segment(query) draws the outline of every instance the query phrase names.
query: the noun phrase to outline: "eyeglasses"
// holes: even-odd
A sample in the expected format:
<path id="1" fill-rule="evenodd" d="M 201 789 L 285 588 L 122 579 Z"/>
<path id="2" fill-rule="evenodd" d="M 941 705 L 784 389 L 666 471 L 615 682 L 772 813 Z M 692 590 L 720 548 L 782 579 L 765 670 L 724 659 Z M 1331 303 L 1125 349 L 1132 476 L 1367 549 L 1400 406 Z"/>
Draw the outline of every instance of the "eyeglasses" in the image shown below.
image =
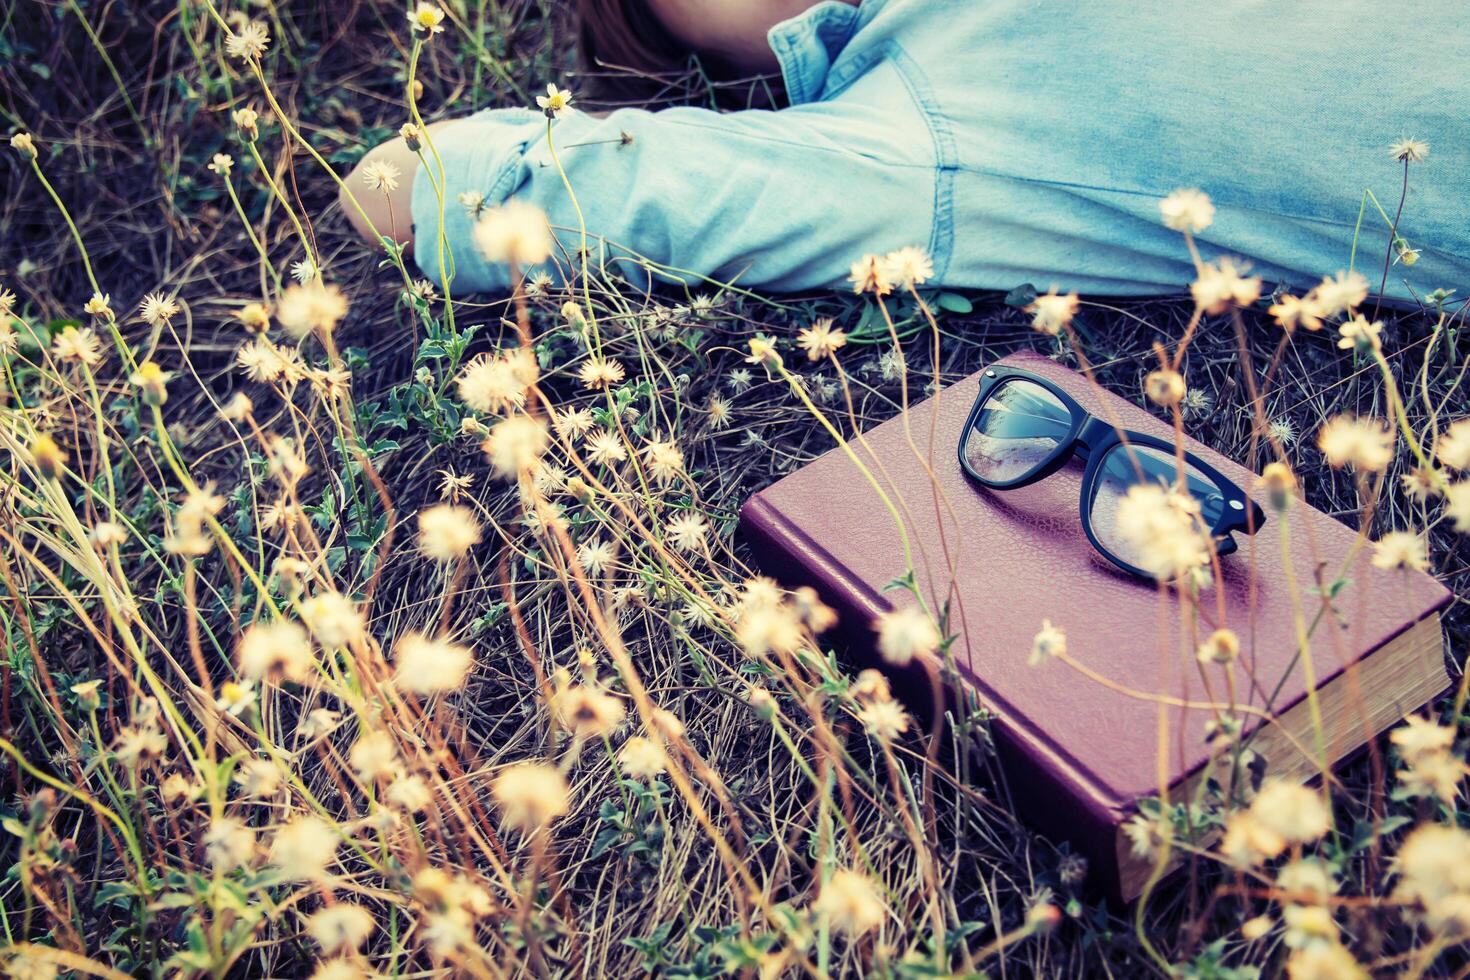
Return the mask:
<path id="1" fill-rule="evenodd" d="M 1087 412 L 1070 396 L 1048 380 L 1022 369 L 1000 366 L 986 369 L 959 444 L 959 461 L 968 477 L 993 490 L 1009 490 L 1035 483 L 1057 472 L 1075 455 L 1086 461 L 1079 500 L 1083 528 L 1095 549 L 1120 569 L 1141 577 L 1156 578 L 1139 547 L 1120 531 L 1118 509 L 1131 487 L 1152 483 L 1168 490 L 1183 490 L 1198 505 L 1200 523 L 1211 531 L 1219 556 L 1236 551 L 1235 532 L 1254 533 L 1265 521 L 1264 511 L 1230 480 L 1195 455 L 1185 453 L 1182 467 L 1171 442 L 1139 432 L 1119 429 Z"/>

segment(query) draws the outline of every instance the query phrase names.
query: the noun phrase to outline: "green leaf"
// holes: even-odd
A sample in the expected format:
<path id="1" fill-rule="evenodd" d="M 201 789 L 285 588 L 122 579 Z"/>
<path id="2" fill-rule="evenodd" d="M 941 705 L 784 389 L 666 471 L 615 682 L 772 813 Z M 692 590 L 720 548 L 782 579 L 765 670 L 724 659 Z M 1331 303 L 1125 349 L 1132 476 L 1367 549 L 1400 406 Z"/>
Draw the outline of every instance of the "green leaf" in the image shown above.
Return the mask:
<path id="1" fill-rule="evenodd" d="M 936 299 L 936 305 L 940 308 L 949 312 L 961 315 L 972 313 L 974 308 L 972 301 L 962 295 L 951 292 L 941 292 Z"/>

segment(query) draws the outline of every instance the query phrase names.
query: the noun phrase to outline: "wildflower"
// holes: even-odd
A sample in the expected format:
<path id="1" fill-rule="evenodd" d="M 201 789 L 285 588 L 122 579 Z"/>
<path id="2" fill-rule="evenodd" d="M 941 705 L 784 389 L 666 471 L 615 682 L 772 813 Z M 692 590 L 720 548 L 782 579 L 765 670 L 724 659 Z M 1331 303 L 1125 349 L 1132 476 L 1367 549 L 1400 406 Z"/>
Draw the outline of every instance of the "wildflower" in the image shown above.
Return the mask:
<path id="1" fill-rule="evenodd" d="M 1320 330 L 1323 325 L 1322 319 L 1325 314 L 1314 295 L 1301 298 L 1285 293 L 1268 309 L 1268 313 L 1275 318 L 1278 325 L 1289 332 L 1300 326 L 1310 331 Z"/>
<path id="2" fill-rule="evenodd" d="M 685 551 L 697 552 L 704 549 L 708 526 L 702 517 L 692 512 L 685 512 L 670 521 L 667 530 L 667 538 L 675 547 Z"/>
<path id="3" fill-rule="evenodd" d="M 1332 467 L 1339 468 L 1350 466 L 1361 472 L 1378 472 L 1387 467 L 1393 456 L 1392 433 L 1382 421 L 1372 418 L 1357 418 L 1347 415 L 1338 415 L 1324 424 L 1318 435 L 1318 446 Z"/>
<path id="4" fill-rule="evenodd" d="M 1410 267 L 1416 264 L 1422 256 L 1421 250 L 1409 247 L 1409 245 L 1399 238 L 1396 249 L 1395 262 L 1403 264 Z"/>
<path id="5" fill-rule="evenodd" d="M 1266 826 L 1249 810 L 1242 810 L 1231 815 L 1227 821 L 1219 849 L 1226 861 L 1237 867 L 1249 867 L 1258 865 L 1280 854 L 1285 849 L 1286 843 L 1281 836 Z"/>
<path id="6" fill-rule="evenodd" d="M 480 543 L 482 536 L 481 527 L 473 512 L 466 507 L 449 504 L 439 504 L 421 510 L 418 515 L 419 532 L 417 540 L 419 551 L 425 556 L 438 561 L 449 562 L 465 557 L 474 546 Z"/>
<path id="7" fill-rule="evenodd" d="M 1331 815 L 1322 793 L 1293 782 L 1280 779 L 1267 779 L 1250 805 L 1250 814 L 1267 830 L 1288 843 L 1306 843 L 1322 837 L 1331 828 Z"/>
<path id="8" fill-rule="evenodd" d="M 1286 509 L 1297 486 L 1296 477 L 1287 464 L 1278 461 L 1267 464 L 1256 484 L 1266 491 L 1272 507 L 1279 512 Z"/>
<path id="9" fill-rule="evenodd" d="M 1311 294 L 1322 311 L 1323 316 L 1333 316 L 1355 308 L 1365 300 L 1370 286 L 1362 273 L 1354 272 L 1339 272 L 1335 277 L 1325 277 Z"/>
<path id="10" fill-rule="evenodd" d="M 615 360 L 594 359 L 584 362 L 579 371 L 579 377 L 586 389 L 603 389 L 622 382 L 625 377 L 625 370 L 622 364 Z"/>
<path id="11" fill-rule="evenodd" d="M 530 472 L 538 465 L 548 446 L 549 434 L 544 423 L 528 416 L 521 415 L 507 418 L 496 424 L 482 444 L 482 449 L 490 460 L 497 475 L 511 477 Z"/>
<path id="12" fill-rule="evenodd" d="M 318 277 L 318 269 L 309 258 L 304 258 L 291 263 L 290 274 L 297 284 L 304 286 Z"/>
<path id="13" fill-rule="evenodd" d="M 559 118 L 572 111 L 573 94 L 568 90 L 561 90 L 553 83 L 548 83 L 546 90 L 548 95 L 536 97 L 536 104 L 548 118 Z"/>
<path id="14" fill-rule="evenodd" d="M 254 857 L 256 845 L 255 833 L 239 819 L 228 817 L 221 817 L 213 821 L 203 837 L 208 861 L 218 870 L 225 871 L 248 865 Z"/>
<path id="15" fill-rule="evenodd" d="M 161 406 L 167 401 L 167 382 L 171 373 L 163 371 L 154 361 L 145 361 L 130 377 L 130 383 L 139 389 L 145 403 L 151 406 Z"/>
<path id="16" fill-rule="evenodd" d="M 1210 663 L 1224 666 L 1235 663 L 1239 656 L 1240 644 L 1237 634 L 1228 628 L 1220 628 L 1213 631 L 1200 645 L 1197 651 L 1197 659 L 1202 663 Z"/>
<path id="17" fill-rule="evenodd" d="M 667 739 L 676 741 L 683 738 L 687 730 L 685 724 L 672 712 L 662 708 L 655 708 L 651 715 L 649 723 L 652 729 Z"/>
<path id="18" fill-rule="evenodd" d="M 1253 942 L 1263 938 L 1268 935 L 1274 923 L 1269 915 L 1261 915 L 1252 918 L 1241 925 L 1240 931 L 1242 938 L 1249 942 Z"/>
<path id="19" fill-rule="evenodd" d="M 1294 445 L 1298 438 L 1295 426 L 1288 418 L 1269 421 L 1267 428 L 1268 439 L 1286 446 Z"/>
<path id="20" fill-rule="evenodd" d="M 1389 152 L 1392 158 L 1399 161 L 1416 163 L 1421 162 L 1427 157 L 1429 150 L 1429 144 L 1425 141 L 1408 138 L 1403 138 L 1390 145 Z"/>
<path id="21" fill-rule="evenodd" d="M 209 520 L 223 508 L 225 501 L 206 487 L 190 491 L 185 497 L 175 514 L 168 547 L 173 553 L 197 556 L 207 554 L 211 546 Z"/>
<path id="22" fill-rule="evenodd" d="M 94 711 L 101 706 L 101 698 L 99 692 L 102 680 L 92 680 L 72 685 L 69 690 L 77 697 L 78 705 L 83 711 Z"/>
<path id="23" fill-rule="evenodd" d="M 236 392 L 221 410 L 222 417 L 231 422 L 241 422 L 250 417 L 254 407 L 250 398 L 242 392 Z"/>
<path id="24" fill-rule="evenodd" d="M 619 753 L 618 758 L 623 771 L 627 775 L 637 779 L 652 779 L 665 771 L 668 763 L 667 756 L 662 747 L 652 740 L 641 736 L 634 736 L 627 739 Z"/>
<path id="25" fill-rule="evenodd" d="M 94 548 L 103 549 L 118 546 L 126 542 L 128 538 L 127 530 L 123 526 L 113 522 L 100 521 L 92 527 L 89 538 Z"/>
<path id="26" fill-rule="evenodd" d="M 232 169 L 234 161 L 231 155 L 223 153 L 217 153 L 212 156 L 211 162 L 207 165 L 207 169 L 222 176 L 228 176 Z"/>
<path id="27" fill-rule="evenodd" d="M 247 304 L 234 314 L 246 329 L 252 333 L 263 334 L 267 332 L 270 326 L 270 309 L 262 303 L 252 302 Z"/>
<path id="28" fill-rule="evenodd" d="M 625 709 L 621 701 L 590 686 L 570 684 L 563 675 L 558 678 L 558 690 L 553 694 L 551 707 L 561 726 L 579 737 L 599 737 L 609 735 L 624 719 Z"/>
<path id="29" fill-rule="evenodd" d="M 1335 944 L 1339 938 L 1336 924 L 1332 916 L 1331 910 L 1320 904 L 1287 904 L 1283 910 L 1283 922 L 1285 926 L 1283 941 L 1288 948 L 1300 949 L 1312 946 Z"/>
<path id="30" fill-rule="evenodd" d="M 265 52 L 270 41 L 267 26 L 259 21 L 251 20 L 240 26 L 225 39 L 225 50 L 228 55 L 244 61 L 258 60 Z"/>
<path id="31" fill-rule="evenodd" d="M 589 408 L 572 409 L 554 412 L 553 427 L 557 434 L 564 439 L 575 440 L 586 434 L 595 424 L 595 417 Z"/>
<path id="32" fill-rule="evenodd" d="M 886 255 L 883 260 L 892 279 L 899 285 L 910 288 L 923 284 L 933 277 L 934 271 L 931 259 L 921 247 L 907 246 Z"/>
<path id="33" fill-rule="evenodd" d="M 486 209 L 486 202 L 482 192 L 472 190 L 463 192 L 457 195 L 456 199 L 471 220 L 478 220 Z"/>
<path id="34" fill-rule="evenodd" d="M 737 368 L 730 371 L 727 379 L 730 389 L 738 394 L 748 390 L 752 384 L 752 373 L 746 368 Z"/>
<path id="35" fill-rule="evenodd" d="M 835 611 L 823 603 L 815 589 L 804 586 L 793 591 L 791 599 L 793 607 L 806 627 L 814 633 L 822 633 L 836 625 L 838 617 Z"/>
<path id="36" fill-rule="evenodd" d="M 570 810 L 570 792 L 566 780 L 555 767 L 541 763 L 525 762 L 512 765 L 502 770 L 492 782 L 491 793 L 507 825 L 527 833 L 546 826 Z"/>
<path id="37" fill-rule="evenodd" d="M 401 171 L 395 166 L 383 160 L 373 160 L 364 165 L 361 170 L 361 177 L 365 185 L 371 190 L 381 191 L 386 194 L 390 193 L 398 188 Z"/>
<path id="38" fill-rule="evenodd" d="M 1399 878 L 1392 897 L 1397 901 L 1416 906 L 1432 929 L 1440 929 L 1456 923 L 1455 919 L 1463 917 L 1464 901 L 1470 894 L 1470 832 L 1455 826 L 1426 823 L 1407 834 L 1394 859 L 1394 872 Z"/>
<path id="39" fill-rule="evenodd" d="M 33 160 L 37 158 L 38 154 L 33 138 L 29 133 L 20 132 L 12 135 L 9 142 L 11 147 L 24 157 Z"/>
<path id="40" fill-rule="evenodd" d="M 1346 948 L 1335 942 L 1321 942 L 1309 945 L 1295 951 L 1286 963 L 1286 975 L 1289 980 L 1367 980 L 1369 975 Z"/>
<path id="41" fill-rule="evenodd" d="M 398 753 L 392 737 L 384 730 L 373 730 L 361 735 L 354 743 L 349 751 L 349 762 L 363 782 L 369 784 L 373 783 L 379 778 L 391 775 L 396 769 L 398 762 Z"/>
<path id="42" fill-rule="evenodd" d="M 423 137 L 423 132 L 418 126 L 410 122 L 406 122 L 399 129 L 399 135 L 404 141 L 408 150 L 415 153 L 420 150 Z"/>
<path id="43" fill-rule="evenodd" d="M 868 702 L 890 700 L 892 696 L 889 682 L 885 675 L 875 669 L 869 668 L 860 672 L 854 684 L 850 687 L 849 692 L 858 702 Z"/>
<path id="44" fill-rule="evenodd" d="M 89 328 L 79 328 L 67 325 L 53 340 L 52 349 L 53 354 L 58 360 L 75 362 L 90 367 L 98 363 L 101 358 L 100 344 L 95 332 Z"/>
<path id="45" fill-rule="evenodd" d="M 1034 301 L 1025 308 L 1025 312 L 1033 314 L 1032 326 L 1037 331 L 1054 337 L 1073 320 L 1081 303 L 1079 297 L 1074 293 L 1059 296 L 1054 285 L 1046 294 L 1037 296 Z"/>
<path id="46" fill-rule="evenodd" d="M 801 647 L 803 640 L 800 620 L 790 608 L 779 602 L 748 605 L 739 612 L 735 630 L 736 640 L 749 656 L 758 657 L 770 652 L 792 653 Z"/>
<path id="47" fill-rule="evenodd" d="M 1462 760 L 1446 752 L 1426 755 L 1412 762 L 1407 770 L 1400 770 L 1397 775 L 1405 790 L 1411 795 L 1436 798 L 1452 807 L 1458 796 L 1460 784 L 1470 772 L 1470 767 Z"/>
<path id="48" fill-rule="evenodd" d="M 292 382 L 299 379 L 301 373 L 299 364 L 294 350 L 280 348 L 262 336 L 242 346 L 237 352 L 236 361 L 251 381 L 271 383 L 279 381 Z"/>
<path id="49" fill-rule="evenodd" d="M 1444 753 L 1450 750 L 1455 740 L 1455 729 L 1439 724 L 1425 716 L 1413 715 L 1405 719 L 1405 724 L 1390 733 L 1390 740 L 1397 747 L 1400 754 L 1407 762 L 1413 763 L 1432 756 Z"/>
<path id="50" fill-rule="evenodd" d="M 347 314 L 349 305 L 346 295 L 336 284 L 324 284 L 318 279 L 303 284 L 299 283 L 288 286 L 282 295 L 276 311 L 277 320 L 288 334 L 298 340 L 315 331 L 330 333 Z"/>
<path id="51" fill-rule="evenodd" d="M 1372 562 L 1374 566 L 1384 570 L 1411 569 L 1421 571 L 1428 570 L 1428 560 L 1426 544 L 1421 536 L 1413 532 L 1395 531 L 1384 535 L 1375 542 Z"/>
<path id="52" fill-rule="evenodd" d="M 781 368 L 782 360 L 774 340 L 763 335 L 758 335 L 747 342 L 750 353 L 745 359 L 747 363 L 774 368 Z"/>
<path id="53" fill-rule="evenodd" d="M 10 317 L 13 313 L 17 298 L 14 292 L 7 288 L 0 288 L 0 319 L 6 318 Z M 94 294 L 94 299 L 99 294 Z"/>
<path id="54" fill-rule="evenodd" d="M 1435 441 L 1434 452 L 1439 461 L 1447 468 L 1464 471 L 1470 471 L 1470 418 L 1463 418 L 1453 423 L 1440 433 Z"/>
<path id="55" fill-rule="evenodd" d="M 1185 233 L 1199 233 L 1211 225 L 1215 215 L 1215 208 L 1208 195 L 1198 189 L 1180 189 L 1172 192 L 1160 202 L 1159 206 L 1163 222 L 1170 229 Z"/>
<path id="56" fill-rule="evenodd" d="M 578 561 L 586 572 L 595 577 L 600 576 L 615 558 L 616 550 L 612 544 L 599 539 L 595 539 L 579 546 L 576 551 Z"/>
<path id="57" fill-rule="evenodd" d="M 1222 257 L 1215 263 L 1206 263 L 1201 267 L 1198 277 L 1191 285 L 1191 293 L 1202 312 L 1213 315 L 1224 313 L 1233 305 L 1244 307 L 1253 303 L 1259 298 L 1262 282 L 1260 277 L 1247 277 L 1243 275 L 1244 269 L 1236 265 L 1235 260 L 1229 257 Z"/>
<path id="58" fill-rule="evenodd" d="M 684 458 L 682 453 L 673 441 L 656 440 L 649 443 L 644 449 L 644 460 L 651 476 L 660 484 L 669 484 L 684 474 Z"/>
<path id="59" fill-rule="evenodd" d="M 1342 349 L 1355 349 L 1365 353 L 1381 349 L 1381 333 L 1383 325 L 1380 321 L 1370 321 L 1359 315 L 1342 323 L 1339 328 L 1340 338 L 1337 346 Z"/>
<path id="60" fill-rule="evenodd" d="M 879 615 L 875 625 L 878 635 L 878 646 L 884 660 L 890 664 L 901 667 L 910 663 L 915 657 L 926 658 L 932 656 L 940 646 L 943 639 L 933 621 L 927 614 L 911 605 Z"/>
<path id="61" fill-rule="evenodd" d="M 415 633 L 409 633 L 399 640 L 394 651 L 395 667 L 394 682 L 400 689 L 423 695 L 431 695 L 458 689 L 463 685 L 474 664 L 474 654 L 470 648 L 442 639 L 434 639 Z"/>
<path id="62" fill-rule="evenodd" d="M 303 621 L 317 641 L 324 649 L 335 650 L 363 640 L 367 634 L 365 619 L 357 604 L 350 599 L 336 592 L 323 592 L 307 599 L 301 604 L 300 613 Z"/>
<path id="63" fill-rule="evenodd" d="M 252 140 L 258 137 L 259 114 L 253 108 L 243 107 L 232 111 L 231 115 L 232 121 L 240 131 Z"/>
<path id="64" fill-rule="evenodd" d="M 221 684 L 215 704 L 219 708 L 232 716 L 237 717 L 255 703 L 257 697 L 253 686 L 253 682 L 248 679 L 242 682 L 228 681 Z"/>
<path id="65" fill-rule="evenodd" d="M 1134 856 L 1142 858 L 1152 858 L 1163 844 L 1164 838 L 1160 823 L 1147 817 L 1141 813 L 1133 815 L 1123 826 L 1123 830 L 1130 842 L 1130 851 Z"/>
<path id="66" fill-rule="evenodd" d="M 18 348 L 20 339 L 19 334 L 15 331 L 9 318 L 5 316 L 0 316 L 0 355 L 9 355 L 15 353 Z"/>
<path id="67" fill-rule="evenodd" d="M 798 343 L 807 353 L 808 359 L 814 362 L 822 360 L 833 355 L 847 343 L 847 335 L 843 330 L 833 328 L 833 320 L 829 318 L 822 318 L 798 333 Z"/>
<path id="68" fill-rule="evenodd" d="M 1033 645 L 1028 661 L 1029 666 L 1036 666 L 1056 656 L 1065 655 L 1067 651 L 1067 637 L 1063 630 L 1053 625 L 1049 619 L 1043 619 L 1042 626 L 1033 639 Z"/>
<path id="69" fill-rule="evenodd" d="M 285 619 L 266 623 L 256 622 L 245 630 L 238 643 L 237 658 L 241 672 L 247 677 L 254 680 L 272 679 L 279 677 L 298 683 L 305 681 L 310 675 L 314 660 L 306 630 L 296 623 Z"/>
<path id="70" fill-rule="evenodd" d="M 295 818 L 276 831 L 270 849 L 270 860 L 289 881 L 323 881 L 327 876 L 327 867 L 335 861 L 340 840 L 335 830 L 323 819 L 309 814 Z"/>
<path id="71" fill-rule="evenodd" d="M 887 917 L 887 908 L 871 881 L 861 873 L 847 869 L 835 870 L 824 885 L 812 907 L 818 918 L 838 931 L 854 936 L 860 936 L 881 926 Z"/>
<path id="72" fill-rule="evenodd" d="M 320 947 L 325 955 L 355 951 L 365 943 L 375 927 L 373 916 L 361 906 L 339 902 L 315 912 L 308 921 L 307 932 Z"/>
<path id="73" fill-rule="evenodd" d="M 1162 580 L 1171 580 L 1196 569 L 1209 561 L 1209 545 L 1197 522 L 1197 505 L 1192 498 L 1150 482 L 1131 486 L 1117 506 L 1116 523 L 1120 537 L 1130 545 L 1135 564 Z"/>
<path id="74" fill-rule="evenodd" d="M 256 758 L 248 760 L 242 764 L 235 774 L 234 781 L 241 787 L 243 795 L 247 798 L 268 798 L 274 796 L 279 790 L 282 784 L 280 774 L 275 763 L 269 760 Z"/>
<path id="75" fill-rule="evenodd" d="M 628 457 L 627 449 L 617 435 L 609 430 L 599 429 L 587 439 L 587 456 L 594 464 L 609 465 L 613 463 L 626 461 Z"/>
<path id="76" fill-rule="evenodd" d="M 549 258 L 553 245 L 552 234 L 544 212 L 533 204 L 511 199 L 499 207 L 486 210 L 474 224 L 473 239 L 482 254 L 488 261 L 521 267 L 538 264 Z"/>
<path id="77" fill-rule="evenodd" d="M 893 284 L 889 277 L 891 272 L 883 259 L 876 255 L 866 255 L 852 265 L 849 280 L 853 285 L 855 294 L 870 292 L 880 297 L 892 292 Z"/>
<path id="78" fill-rule="evenodd" d="M 326 708 L 317 708 L 311 710 L 305 719 L 297 728 L 297 733 L 303 740 L 314 741 L 331 733 L 341 724 L 341 717 L 340 712 Z"/>
<path id="79" fill-rule="evenodd" d="M 431 40 L 433 36 L 444 31 L 443 22 L 445 18 L 445 13 L 440 7 L 432 3 L 420 2 L 409 15 L 409 21 L 414 35 L 421 40 Z"/>
<path id="80" fill-rule="evenodd" d="M 112 318 L 113 313 L 110 307 L 110 296 L 95 291 L 84 306 L 84 312 L 99 318 Z"/>
<path id="81" fill-rule="evenodd" d="M 425 780 L 421 776 L 401 774 L 392 781 L 384 792 L 384 799 L 391 805 L 409 813 L 418 813 L 427 809 L 432 801 L 432 794 Z"/>
<path id="82" fill-rule="evenodd" d="M 728 428 L 733 418 L 733 411 L 730 402 L 716 394 L 712 394 L 707 404 L 706 413 L 711 429 L 722 430 Z"/>
<path id="83" fill-rule="evenodd" d="M 168 775 L 160 785 L 160 797 L 166 805 L 196 799 L 203 791 L 203 784 L 176 772 Z"/>
<path id="84" fill-rule="evenodd" d="M 161 758 L 168 746 L 168 741 L 164 734 L 154 726 L 141 724 L 123 728 L 119 732 L 113 746 L 114 753 L 121 762 L 130 767 L 136 767 L 145 762 Z"/>
<path id="85" fill-rule="evenodd" d="M 60 447 L 51 436 L 43 433 L 37 436 L 27 449 L 32 463 L 44 479 L 58 479 L 63 472 L 68 456 Z"/>
<path id="86" fill-rule="evenodd" d="M 908 717 L 902 707 L 892 700 L 875 700 L 866 705 L 858 712 L 858 718 L 867 732 L 885 743 L 890 742 L 902 735 L 908 726 Z"/>
<path id="87" fill-rule="evenodd" d="M 1462 532 L 1470 532 L 1470 480 L 1463 480 L 1447 487 L 1444 492 L 1445 502 L 1445 516 L 1452 520 L 1455 530 Z"/>
<path id="88" fill-rule="evenodd" d="M 1183 378 L 1178 372 L 1171 369 L 1161 369 L 1149 373 L 1145 380 L 1145 392 L 1150 401 L 1164 407 L 1172 407 L 1180 404 L 1186 393 L 1186 386 Z"/>
<path id="89" fill-rule="evenodd" d="M 467 364 L 455 381 L 461 401 L 471 408 L 484 413 L 497 413 L 521 407 L 525 402 L 528 389 L 536 383 L 538 370 L 535 364 L 534 356 L 517 352 L 501 357 L 483 355 Z"/>

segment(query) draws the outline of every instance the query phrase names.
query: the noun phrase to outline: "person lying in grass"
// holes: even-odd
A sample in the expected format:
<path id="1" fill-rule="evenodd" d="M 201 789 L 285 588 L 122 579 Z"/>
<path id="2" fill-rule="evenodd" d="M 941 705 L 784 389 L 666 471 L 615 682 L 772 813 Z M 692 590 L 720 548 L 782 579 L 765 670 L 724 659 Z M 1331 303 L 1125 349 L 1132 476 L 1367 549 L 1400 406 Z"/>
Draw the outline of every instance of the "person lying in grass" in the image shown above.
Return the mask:
<path id="1" fill-rule="evenodd" d="M 639 257 L 686 281 L 701 276 L 780 292 L 844 284 L 854 256 L 918 244 L 933 258 L 932 283 L 1003 290 L 1024 282 L 1104 295 L 1169 293 L 1195 280 L 1198 271 L 1171 228 L 1194 231 L 1203 260 L 1234 255 L 1267 281 L 1301 287 L 1350 264 L 1389 295 L 1408 302 L 1437 288 L 1470 289 L 1470 50 L 1449 26 L 1462 20 L 1459 2 L 1431 0 L 1408 16 L 1386 16 L 1374 0 L 1345 0 L 1328 8 L 1222 0 L 1203 8 L 1168 0 L 1043 2 L 1029 0 L 582 0 L 584 59 L 649 73 L 679 66 L 692 52 L 733 76 L 780 71 L 788 105 L 777 110 L 718 111 L 694 107 L 582 114 L 551 92 L 548 111 L 498 108 L 434 125 L 421 159 L 398 138 L 368 153 L 348 183 L 381 233 L 415 241 L 415 259 L 428 275 L 441 282 L 436 152 L 444 167 L 443 224 L 457 291 L 505 288 L 508 273 L 472 245 L 475 218 L 509 200 L 531 201 L 548 213 L 561 247 L 546 272 L 562 279 L 575 262 L 584 218 L 594 264 Z M 366 189 L 385 164 L 407 176 L 393 191 Z M 1161 222 L 1159 199 L 1190 186 L 1209 195 L 1176 194 Z M 347 213 L 371 242 L 377 240 L 350 206 Z"/>

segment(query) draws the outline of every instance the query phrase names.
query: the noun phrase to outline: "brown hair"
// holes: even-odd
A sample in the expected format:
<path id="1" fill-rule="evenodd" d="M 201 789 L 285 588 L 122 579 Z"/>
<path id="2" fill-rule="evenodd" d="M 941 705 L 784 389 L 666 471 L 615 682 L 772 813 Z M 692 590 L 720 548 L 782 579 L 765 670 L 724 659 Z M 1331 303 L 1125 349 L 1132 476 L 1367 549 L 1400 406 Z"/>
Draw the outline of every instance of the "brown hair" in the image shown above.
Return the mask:
<path id="1" fill-rule="evenodd" d="M 683 72 L 688 66 L 691 54 L 688 47 L 673 37 L 650 8 L 647 0 L 578 0 L 580 62 L 597 98 L 623 100 L 644 98 L 667 86 L 669 76 Z"/>

